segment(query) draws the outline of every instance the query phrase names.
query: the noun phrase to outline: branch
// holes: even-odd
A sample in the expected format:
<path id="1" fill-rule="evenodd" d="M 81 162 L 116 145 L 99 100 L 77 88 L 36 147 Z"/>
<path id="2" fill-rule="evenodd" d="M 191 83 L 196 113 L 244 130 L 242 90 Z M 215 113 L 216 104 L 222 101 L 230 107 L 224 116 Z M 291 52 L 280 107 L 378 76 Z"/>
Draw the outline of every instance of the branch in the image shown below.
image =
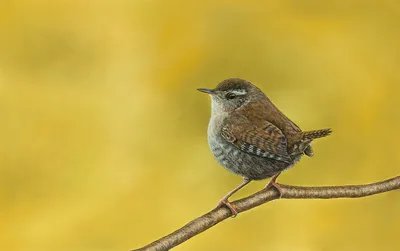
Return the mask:
<path id="1" fill-rule="evenodd" d="M 364 185 L 332 186 L 316 187 L 307 187 L 293 186 L 280 184 L 282 191 L 282 198 L 287 199 L 322 199 L 345 198 L 355 198 L 368 196 L 393 190 L 400 189 L 400 175 L 391 179 L 375 183 Z M 168 250 L 182 243 L 208 229 L 231 216 L 231 212 L 226 206 L 213 210 L 195 219 L 176 231 L 146 246 L 132 251 L 161 251 Z M 273 187 L 267 190 L 262 190 L 252 195 L 231 203 L 236 207 L 238 212 L 243 212 L 268 202 L 279 198 L 279 192 Z"/>

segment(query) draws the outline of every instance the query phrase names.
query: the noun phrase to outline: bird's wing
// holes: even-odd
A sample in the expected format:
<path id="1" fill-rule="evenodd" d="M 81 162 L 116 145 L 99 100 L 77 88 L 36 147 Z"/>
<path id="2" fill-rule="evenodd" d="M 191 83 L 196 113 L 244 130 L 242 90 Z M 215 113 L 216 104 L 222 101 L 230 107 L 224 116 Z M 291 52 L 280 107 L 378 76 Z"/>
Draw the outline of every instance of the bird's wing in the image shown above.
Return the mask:
<path id="1" fill-rule="evenodd" d="M 287 140 L 280 129 L 268 121 L 264 121 L 258 125 L 252 124 L 244 115 L 234 115 L 225 121 L 221 134 L 223 138 L 241 150 L 248 153 L 262 157 L 273 159 L 289 163 L 293 162 L 287 151 Z"/>

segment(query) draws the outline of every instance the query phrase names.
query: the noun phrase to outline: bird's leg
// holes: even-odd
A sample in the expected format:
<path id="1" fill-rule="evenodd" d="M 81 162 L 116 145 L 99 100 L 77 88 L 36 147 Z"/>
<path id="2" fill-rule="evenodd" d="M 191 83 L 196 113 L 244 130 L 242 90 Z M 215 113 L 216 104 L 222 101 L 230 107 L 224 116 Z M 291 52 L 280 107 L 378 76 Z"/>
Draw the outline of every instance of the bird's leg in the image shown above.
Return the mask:
<path id="1" fill-rule="evenodd" d="M 232 216 L 233 218 L 237 216 L 238 213 L 236 209 L 228 200 L 229 196 L 230 197 L 239 190 L 249 183 L 251 180 L 245 177 L 244 176 L 243 181 L 241 184 L 226 195 L 218 202 L 217 207 L 218 208 L 222 206 L 223 205 L 227 206 L 231 211 L 232 212 Z"/>
<path id="2" fill-rule="evenodd" d="M 278 190 L 280 197 L 278 198 L 281 198 L 283 193 L 282 190 L 282 189 L 278 183 L 277 184 L 276 180 L 281 173 L 280 171 L 279 173 L 278 173 L 271 177 L 271 180 L 269 182 L 265 187 L 265 189 L 270 189 L 268 188 L 274 187 Z"/>

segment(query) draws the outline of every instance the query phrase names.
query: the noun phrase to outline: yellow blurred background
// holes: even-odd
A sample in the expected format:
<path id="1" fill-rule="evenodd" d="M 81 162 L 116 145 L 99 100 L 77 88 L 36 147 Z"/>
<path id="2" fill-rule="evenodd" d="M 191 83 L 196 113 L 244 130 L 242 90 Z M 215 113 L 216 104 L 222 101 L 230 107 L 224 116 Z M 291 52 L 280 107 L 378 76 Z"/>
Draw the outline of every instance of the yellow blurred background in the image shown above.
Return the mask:
<path id="1" fill-rule="evenodd" d="M 314 143 L 315 157 L 303 159 L 296 167 L 280 176 L 279 182 L 298 185 L 341 185 L 373 182 L 399 175 L 400 94 L 400 2 L 393 1 L 269 1 L 75 0 L 54 1 L 46 0 L 1 0 L 0 7 L 0 250 L 65 251 L 96 251 L 127 250 L 140 247 L 180 227 L 194 218 L 212 209 L 220 198 L 241 182 L 241 178 L 228 172 L 217 164 L 208 148 L 206 134 L 210 110 L 209 98 L 195 91 L 199 87 L 212 87 L 227 77 L 240 77 L 251 81 L 265 91 L 278 107 L 304 130 L 333 127 L 334 135 Z M 295 251 L 366 250 L 400 250 L 400 193 L 396 191 L 361 199 L 321 200 L 282 200 L 269 203 L 224 222 L 174 249 L 182 251 L 264 250 Z M 235 195 L 235 199 L 254 193 L 265 186 L 265 181 L 253 183 Z"/>

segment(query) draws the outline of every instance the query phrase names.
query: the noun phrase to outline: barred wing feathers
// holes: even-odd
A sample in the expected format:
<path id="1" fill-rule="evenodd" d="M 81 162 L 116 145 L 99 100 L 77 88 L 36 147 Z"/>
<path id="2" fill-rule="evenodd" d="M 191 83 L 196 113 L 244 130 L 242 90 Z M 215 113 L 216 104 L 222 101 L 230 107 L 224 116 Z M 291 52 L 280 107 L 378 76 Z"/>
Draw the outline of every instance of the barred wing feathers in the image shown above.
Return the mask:
<path id="1" fill-rule="evenodd" d="M 262 157 L 290 163 L 293 162 L 287 151 L 287 141 L 281 130 L 271 123 L 267 121 L 263 121 L 260 125 L 256 126 L 250 123 L 250 122 L 245 116 L 240 115 L 230 117 L 229 121 L 225 121 L 225 125 L 223 126 L 221 134 L 223 138 L 234 145 L 241 150 L 247 153 Z"/>

